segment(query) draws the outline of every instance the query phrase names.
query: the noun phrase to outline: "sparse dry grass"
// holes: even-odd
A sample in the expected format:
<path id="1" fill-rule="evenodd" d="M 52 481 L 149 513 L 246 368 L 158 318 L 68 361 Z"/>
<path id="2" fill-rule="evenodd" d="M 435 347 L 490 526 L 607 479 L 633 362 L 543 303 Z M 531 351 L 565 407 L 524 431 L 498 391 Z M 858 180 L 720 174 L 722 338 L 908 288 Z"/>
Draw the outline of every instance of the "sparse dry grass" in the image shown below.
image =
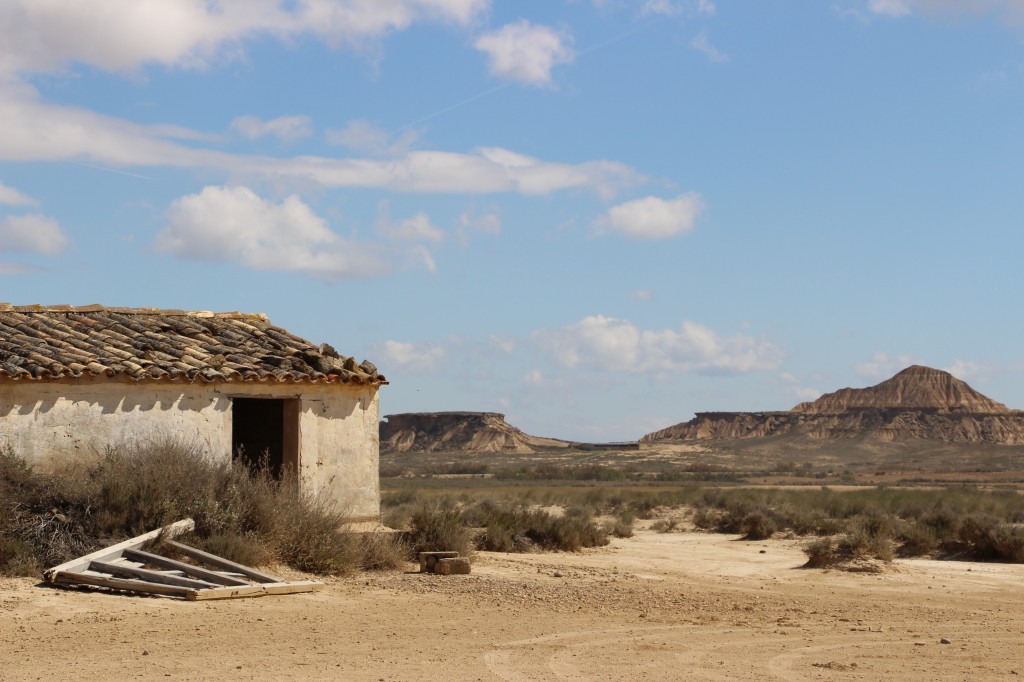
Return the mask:
<path id="1" fill-rule="evenodd" d="M 654 531 L 669 532 L 678 526 L 678 509 L 692 510 L 693 524 L 704 530 L 738 534 L 749 540 L 762 540 L 779 533 L 830 539 L 815 551 L 820 551 L 831 541 L 832 555 L 869 556 L 886 561 L 894 555 L 970 558 L 1024 563 L 1024 497 L 1013 490 L 987 491 L 961 486 L 946 488 L 862 488 L 854 490 L 834 490 L 823 486 L 799 489 L 734 487 L 705 487 L 692 483 L 677 484 L 594 481 L 523 481 L 467 479 L 459 480 L 414 479 L 401 481 L 383 495 L 385 514 L 398 518 L 411 500 L 448 499 L 469 510 L 484 501 L 493 506 L 554 506 L 585 509 L 592 516 L 612 516 L 628 513 L 640 518 L 655 518 Z M 485 523 L 485 546 L 504 551 L 518 551 L 529 545 L 508 529 L 514 525 L 498 516 Z"/>
<path id="2" fill-rule="evenodd" d="M 391 568 L 401 564 L 409 550 L 392 534 L 379 538 L 345 531 L 345 511 L 322 497 L 300 493 L 293 481 L 276 481 L 264 470 L 250 472 L 243 464 L 213 460 L 197 445 L 169 439 L 111 447 L 99 463 L 85 471 L 45 475 L 36 473 L 10 449 L 0 452 L 0 573 L 37 574 L 42 569 L 96 549 L 117 538 L 134 536 L 188 516 L 197 522 L 192 541 L 206 549 L 243 563 L 258 564 L 273 560 L 313 573 L 339 574 L 367 568 Z"/>

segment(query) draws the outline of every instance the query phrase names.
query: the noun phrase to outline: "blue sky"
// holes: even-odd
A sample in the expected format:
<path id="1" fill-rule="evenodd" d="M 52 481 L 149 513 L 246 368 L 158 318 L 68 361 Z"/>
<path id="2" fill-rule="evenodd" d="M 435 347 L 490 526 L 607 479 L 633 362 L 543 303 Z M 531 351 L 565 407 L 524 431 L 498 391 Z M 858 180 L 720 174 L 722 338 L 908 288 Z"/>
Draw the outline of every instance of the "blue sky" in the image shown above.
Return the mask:
<path id="1" fill-rule="evenodd" d="M 781 4 L 716 0 L 220 0 L 0 0 L 0 301 L 257 311 L 296 334 L 375 362 L 393 383 L 381 392 L 381 413 L 464 409 L 498 411 L 532 434 L 587 440 L 634 439 L 703 411 L 783 409 L 839 387 L 872 385 L 912 363 L 947 369 L 998 401 L 1024 409 L 1024 323 L 1017 311 L 1024 281 L 1024 3 L 1019 0 L 802 0 Z"/>

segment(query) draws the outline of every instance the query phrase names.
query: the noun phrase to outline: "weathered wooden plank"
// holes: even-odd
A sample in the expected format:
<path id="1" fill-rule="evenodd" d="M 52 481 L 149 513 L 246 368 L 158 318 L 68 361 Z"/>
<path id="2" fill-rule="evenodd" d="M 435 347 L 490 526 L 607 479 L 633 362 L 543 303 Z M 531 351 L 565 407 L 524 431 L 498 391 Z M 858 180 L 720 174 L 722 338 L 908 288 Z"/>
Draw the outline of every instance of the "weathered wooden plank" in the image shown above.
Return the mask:
<path id="1" fill-rule="evenodd" d="M 184 519 L 163 528 L 129 539 L 108 547 L 48 569 L 44 573 L 44 578 L 49 582 L 55 582 L 58 575 L 62 572 L 79 572 L 86 569 L 93 560 L 104 561 L 110 561 L 119 557 L 125 548 L 137 548 L 142 546 L 147 542 L 156 538 L 163 533 L 168 538 L 174 537 L 194 529 L 194 521 L 190 519 Z"/>
<path id="2" fill-rule="evenodd" d="M 197 579 L 177 576 L 152 570 L 121 564 L 116 564 L 99 561 L 91 561 L 90 570 L 108 573 L 113 575 L 139 579 L 144 581 L 200 589 L 205 589 L 219 586 L 219 584 Z"/>
<path id="3" fill-rule="evenodd" d="M 168 541 L 168 545 L 173 547 L 189 557 L 216 567 L 225 569 L 245 576 L 260 583 L 279 583 L 284 582 L 279 578 L 263 573 L 247 566 L 242 565 L 178 542 Z"/>
<path id="4" fill-rule="evenodd" d="M 124 552 L 125 556 L 159 567 L 178 570 L 187 575 L 220 585 L 250 585 L 248 581 L 219 572 L 195 566 L 166 557 L 141 550 L 128 548 Z"/>
<path id="5" fill-rule="evenodd" d="M 185 599 L 195 601 L 206 600 L 264 596 L 314 592 L 323 588 L 323 584 L 316 581 L 295 581 L 291 582 L 263 583 L 254 585 L 233 587 L 221 587 L 195 591 L 193 594 L 186 595 Z"/>
<path id="6" fill-rule="evenodd" d="M 73 586 L 88 585 L 111 588 L 125 591 L 181 597 L 188 599 L 191 595 L 197 593 L 196 589 L 147 582 L 138 580 L 105 576 L 89 575 L 65 571 L 58 574 L 53 583 L 64 586 Z"/>

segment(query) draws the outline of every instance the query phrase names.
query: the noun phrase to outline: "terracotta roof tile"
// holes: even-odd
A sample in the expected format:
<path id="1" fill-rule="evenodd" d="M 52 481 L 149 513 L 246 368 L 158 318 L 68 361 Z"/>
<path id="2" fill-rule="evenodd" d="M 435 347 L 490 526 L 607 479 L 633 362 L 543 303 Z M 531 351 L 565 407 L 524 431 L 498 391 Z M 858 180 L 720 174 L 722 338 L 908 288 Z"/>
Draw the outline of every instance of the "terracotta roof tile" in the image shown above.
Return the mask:
<path id="1" fill-rule="evenodd" d="M 176 310 L 60 306 L 16 306 L 0 302 L 0 379 L 55 380 L 85 376 L 127 377 L 137 380 L 171 380 L 217 382 L 237 381 L 384 384 L 387 380 L 372 363 L 341 356 L 325 343 L 319 347 L 272 324 L 261 314 L 190 312 Z"/>

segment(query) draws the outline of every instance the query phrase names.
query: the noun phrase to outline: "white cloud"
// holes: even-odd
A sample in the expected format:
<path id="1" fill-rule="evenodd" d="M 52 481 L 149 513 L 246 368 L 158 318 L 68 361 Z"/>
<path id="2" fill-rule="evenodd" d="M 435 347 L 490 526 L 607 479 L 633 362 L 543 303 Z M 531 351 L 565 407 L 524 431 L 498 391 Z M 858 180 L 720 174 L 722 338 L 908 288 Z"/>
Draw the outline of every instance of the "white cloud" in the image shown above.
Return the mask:
<path id="1" fill-rule="evenodd" d="M 543 25 L 533 25 L 524 19 L 478 37 L 475 43 L 475 48 L 488 54 L 490 71 L 493 76 L 536 86 L 549 86 L 552 82 L 552 70 L 556 65 L 573 62 L 575 54 L 571 47 L 572 37 Z"/>
<path id="2" fill-rule="evenodd" d="M 173 203 L 168 212 L 168 225 L 157 235 L 156 248 L 180 258 L 234 262 L 258 270 L 293 270 L 330 280 L 383 274 L 389 268 L 378 245 L 347 240 L 332 232 L 320 217 L 295 194 L 278 204 L 263 199 L 246 186 L 228 187 L 207 186 L 199 193 L 182 197 Z"/>
<path id="3" fill-rule="evenodd" d="M 855 370 L 862 376 L 875 379 L 886 379 L 911 365 L 923 363 L 908 354 L 896 356 L 890 356 L 883 352 L 875 352 L 869 361 L 856 366 Z"/>
<path id="4" fill-rule="evenodd" d="M 999 371 L 995 368 L 971 361 L 966 361 L 958 359 L 950 366 L 943 369 L 963 381 L 971 382 L 974 381 L 986 381 Z"/>
<path id="5" fill-rule="evenodd" d="M 71 62 L 82 62 L 110 71 L 132 70 L 148 63 L 182 67 L 200 67 L 215 59 L 240 53 L 243 41 L 266 36 L 286 41 L 310 33 L 332 46 L 360 44 L 406 28 L 418 21 L 441 21 L 467 25 L 489 6 L 489 0 L 308 0 L 222 0 L 213 3 L 202 0 L 91 0 L 87 2 L 64 2 L 60 0 L 5 0 L 0 6 L 0 71 L 53 71 Z"/>
<path id="6" fill-rule="evenodd" d="M 815 400 L 821 396 L 822 392 L 817 389 L 803 385 L 799 379 L 790 373 L 784 372 L 779 375 L 779 378 L 788 385 L 791 394 L 801 401 L 811 401 Z"/>
<path id="7" fill-rule="evenodd" d="M 627 202 L 613 207 L 604 215 L 598 218 L 594 223 L 598 228 L 607 229 L 632 237 L 647 239 L 662 239 L 693 231 L 697 216 L 704 210 L 705 202 L 697 193 L 689 193 L 670 200 L 666 200 L 652 196 Z"/>
<path id="8" fill-rule="evenodd" d="M 892 18 L 900 18 L 916 13 L 924 15 L 955 16 L 995 14 L 1003 23 L 1020 26 L 1024 22 L 1024 3 L 1019 0 L 868 0 L 867 9 L 871 13 Z"/>
<path id="9" fill-rule="evenodd" d="M 653 294 L 650 290 L 643 289 L 639 290 L 635 290 L 630 293 L 630 297 L 632 300 L 643 301 L 647 301 L 653 299 Z"/>
<path id="10" fill-rule="evenodd" d="M 444 239 L 444 232 L 435 226 L 425 212 L 420 212 L 399 222 L 390 234 L 390 238 L 405 241 L 421 241 L 438 242 Z"/>
<path id="11" fill-rule="evenodd" d="M 729 60 L 729 56 L 711 45 L 706 30 L 697 34 L 690 42 L 691 47 L 705 55 L 711 62 L 722 63 Z"/>
<path id="12" fill-rule="evenodd" d="M 359 120 L 352 120 L 342 129 L 329 129 L 324 133 L 328 144 L 345 147 L 353 151 L 368 154 L 378 155 L 399 156 L 408 152 L 419 135 L 418 131 L 410 128 L 404 130 L 396 137 L 392 134 L 368 122 Z"/>
<path id="13" fill-rule="evenodd" d="M 284 141 L 292 141 L 306 137 L 312 134 L 312 122 L 307 116 L 293 115 L 280 117 L 265 121 L 250 115 L 236 117 L 231 124 L 231 129 L 250 139 L 272 136 Z"/>
<path id="14" fill-rule="evenodd" d="M 29 214 L 25 215 L 10 215 L 0 218 L 0 252 L 24 252 L 45 255 L 56 255 L 62 252 L 70 245 L 70 241 L 55 220 L 39 214 Z"/>
<path id="15" fill-rule="evenodd" d="M 389 364 L 396 367 L 400 370 L 411 373 L 431 372 L 440 368 L 447 355 L 445 349 L 441 346 L 433 344 L 417 344 L 389 340 L 384 343 L 378 354 L 384 367 Z"/>
<path id="16" fill-rule="evenodd" d="M 489 341 L 490 341 L 490 347 L 503 354 L 509 355 L 515 352 L 517 345 L 515 339 L 492 334 Z"/>
<path id="17" fill-rule="evenodd" d="M 397 223 L 393 223 L 390 217 L 389 203 L 385 200 L 379 203 L 375 229 L 378 234 L 392 241 L 405 242 L 441 242 L 445 233 L 434 225 L 426 213 L 420 212 Z"/>
<path id="18" fill-rule="evenodd" d="M 21 206 L 38 205 L 37 201 L 15 189 L 5 185 L 0 180 L 0 205 L 8 205 Z"/>
<path id="19" fill-rule="evenodd" d="M 479 148 L 470 153 L 435 151 L 412 151 L 390 159 L 364 159 L 305 156 L 286 158 L 229 153 L 179 144 L 168 139 L 192 133 L 179 128 L 141 125 L 75 107 L 50 105 L 39 101 L 37 92 L 25 83 L 0 82 L 0 161 L 82 161 L 115 167 L 177 167 L 207 169 L 228 173 L 237 178 L 256 178 L 329 187 L 372 188 L 394 191 L 433 193 L 477 193 L 516 192 L 529 195 L 544 194 L 560 190 L 590 188 L 605 196 L 639 181 L 642 177 L 625 164 L 603 160 L 569 164 L 545 161 L 500 148 Z"/>
<path id="20" fill-rule="evenodd" d="M 500 216 L 493 212 L 478 214 L 470 210 L 465 210 L 459 217 L 456 228 L 460 242 L 465 246 L 473 234 L 478 234 L 496 236 L 500 235 L 502 224 Z"/>
<path id="21" fill-rule="evenodd" d="M 717 10 L 715 4 L 709 0 L 698 0 L 697 10 L 699 14 L 710 15 L 715 15 Z"/>
<path id="22" fill-rule="evenodd" d="M 407 260 L 414 264 L 420 264 L 429 272 L 433 274 L 437 273 L 437 267 L 435 259 L 431 251 L 423 245 L 414 245 L 407 250 Z"/>
<path id="23" fill-rule="evenodd" d="M 530 370 L 524 375 L 522 380 L 524 384 L 535 386 L 543 385 L 545 382 L 545 378 L 541 370 L 535 368 Z"/>
<path id="24" fill-rule="evenodd" d="M 823 395 L 822 392 L 814 388 L 801 386 L 797 386 L 792 389 L 793 394 L 801 401 L 812 401 L 816 400 Z"/>
<path id="25" fill-rule="evenodd" d="M 782 351 L 770 343 L 742 334 L 722 337 L 708 327 L 685 320 L 680 329 L 642 330 L 626 320 L 596 315 L 559 329 L 535 331 L 531 338 L 554 357 L 558 363 L 566 367 L 588 367 L 603 371 L 624 372 L 723 372 L 738 373 L 776 368 L 781 360 Z"/>
<path id="26" fill-rule="evenodd" d="M 641 9 L 641 14 L 646 15 L 659 15 L 672 16 L 680 14 L 683 11 L 679 4 L 670 0 L 644 0 Z M 700 0 L 703 2 L 706 0 Z"/>
<path id="27" fill-rule="evenodd" d="M 869 12 L 893 17 L 898 17 L 908 15 L 912 11 L 906 0 L 869 0 L 868 5 Z"/>

